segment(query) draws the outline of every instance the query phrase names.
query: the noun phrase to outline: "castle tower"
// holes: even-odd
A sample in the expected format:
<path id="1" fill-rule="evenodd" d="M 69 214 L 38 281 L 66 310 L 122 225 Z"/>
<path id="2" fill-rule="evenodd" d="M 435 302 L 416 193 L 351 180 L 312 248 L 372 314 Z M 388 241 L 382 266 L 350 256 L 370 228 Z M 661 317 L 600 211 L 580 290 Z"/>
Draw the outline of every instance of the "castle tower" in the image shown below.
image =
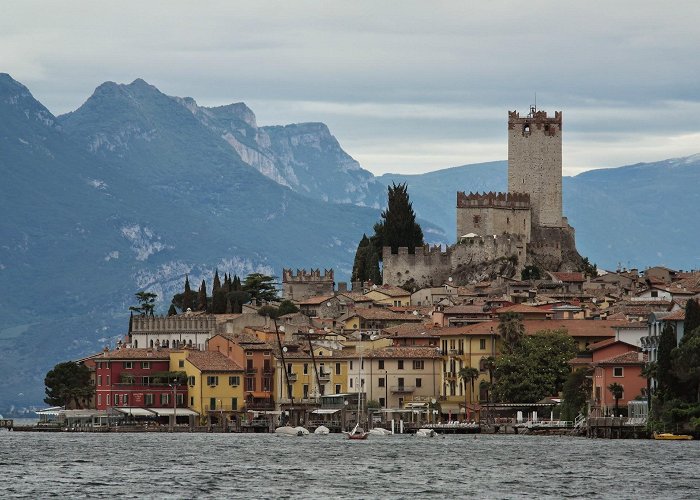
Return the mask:
<path id="1" fill-rule="evenodd" d="M 508 127 L 508 193 L 529 193 L 532 210 L 532 224 L 536 226 L 553 227 L 563 227 L 562 212 L 562 142 L 561 138 L 562 112 L 555 112 L 554 118 L 548 117 L 546 111 L 538 111 L 533 106 L 526 117 L 520 117 L 517 111 L 509 112 Z"/>

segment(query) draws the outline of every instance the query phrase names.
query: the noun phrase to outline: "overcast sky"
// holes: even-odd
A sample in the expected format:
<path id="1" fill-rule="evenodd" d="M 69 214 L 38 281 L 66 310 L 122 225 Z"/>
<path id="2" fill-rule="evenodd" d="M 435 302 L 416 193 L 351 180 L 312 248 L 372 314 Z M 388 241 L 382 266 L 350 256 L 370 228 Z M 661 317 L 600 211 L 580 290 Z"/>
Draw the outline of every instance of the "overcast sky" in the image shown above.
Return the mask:
<path id="1" fill-rule="evenodd" d="M 452 166 L 507 158 L 507 110 L 527 111 L 537 95 L 537 107 L 549 111 L 564 110 L 564 171 L 569 175 L 591 169 L 700 153 L 700 1 L 616 1 L 440 2 L 436 1 L 300 2 L 225 1 L 219 2 L 136 1 L 98 2 L 88 0 L 63 2 L 16 1 L 0 15 L 0 69 L 26 85 L 55 115 L 75 109 L 105 80 L 128 83 L 139 76 L 169 95 L 193 96 L 202 106 L 244 101 L 254 110 L 261 125 L 324 121 L 347 152 L 373 173 L 418 173 Z"/>

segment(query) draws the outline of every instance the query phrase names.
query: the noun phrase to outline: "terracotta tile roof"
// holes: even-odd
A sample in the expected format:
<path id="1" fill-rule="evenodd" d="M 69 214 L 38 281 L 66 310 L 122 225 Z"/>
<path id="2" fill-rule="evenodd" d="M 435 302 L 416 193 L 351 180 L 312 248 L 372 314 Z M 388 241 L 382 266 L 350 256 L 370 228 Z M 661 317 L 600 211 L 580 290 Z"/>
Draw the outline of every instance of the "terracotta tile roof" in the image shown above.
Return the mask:
<path id="1" fill-rule="evenodd" d="M 349 319 L 354 316 L 357 316 L 363 319 L 370 320 L 388 320 L 386 321 L 395 320 L 409 322 L 416 321 L 421 322 L 424 320 L 420 316 L 411 314 L 403 314 L 397 313 L 381 308 L 361 308 L 355 310 L 347 315 Z"/>
<path id="2" fill-rule="evenodd" d="M 636 346 L 627 342 L 619 341 L 614 338 L 611 338 L 588 345 L 587 349 L 592 352 L 617 343 L 624 344 L 636 349 Z"/>
<path id="3" fill-rule="evenodd" d="M 369 291 L 368 293 L 374 291 L 379 292 L 390 297 L 394 297 L 411 296 L 410 292 L 398 287 L 394 287 L 389 285 L 381 285 L 376 288 Z"/>
<path id="4" fill-rule="evenodd" d="M 121 349 L 108 351 L 104 351 L 93 356 L 94 360 L 106 359 L 133 360 L 151 359 L 164 360 L 169 360 L 171 349 L 141 348 L 123 348 Z"/>
<path id="5" fill-rule="evenodd" d="M 683 309 L 679 309 L 677 310 L 672 312 L 663 318 L 663 321 L 684 321 L 685 319 L 685 310 Z"/>
<path id="6" fill-rule="evenodd" d="M 217 334 L 239 345 L 242 349 L 249 350 L 271 350 L 271 345 L 260 339 L 254 334 L 246 332 L 235 333 L 224 333 Z"/>
<path id="7" fill-rule="evenodd" d="M 605 360 L 600 361 L 595 364 L 599 365 L 645 365 L 648 359 L 647 354 L 635 351 L 631 351 Z"/>
<path id="8" fill-rule="evenodd" d="M 515 304 L 515 305 L 503 307 L 496 310 L 497 314 L 513 313 L 522 314 L 534 314 L 541 315 L 547 312 L 537 307 L 534 307 L 523 304 Z"/>
<path id="9" fill-rule="evenodd" d="M 370 302 L 374 301 L 370 298 L 365 296 L 364 294 L 356 292 L 345 292 L 337 295 L 340 297 L 340 296 L 348 298 L 354 302 Z"/>
<path id="10" fill-rule="evenodd" d="M 394 346 L 362 352 L 364 353 L 357 352 L 348 357 L 355 358 L 362 357 L 368 359 L 436 359 L 441 358 L 438 348 L 432 347 L 415 347 Z"/>
<path id="11" fill-rule="evenodd" d="M 579 272 L 552 272 L 550 274 L 560 281 L 565 282 L 586 282 L 585 277 L 583 273 Z"/>
<path id="12" fill-rule="evenodd" d="M 490 315 L 490 311 L 485 311 L 483 305 L 457 305 L 447 308 L 445 308 L 443 312 L 446 315 L 466 315 L 470 314 L 475 315 L 483 315 L 485 314 Z"/>
<path id="13" fill-rule="evenodd" d="M 615 328 L 628 323 L 627 321 L 613 320 L 600 320 L 552 319 L 550 320 L 524 320 L 523 324 L 528 335 L 544 330 L 553 330 L 566 329 L 569 335 L 573 337 L 615 337 Z M 483 335 L 498 334 L 499 321 L 488 321 L 460 327 L 443 328 L 440 332 L 439 336 Z"/>
<path id="14" fill-rule="evenodd" d="M 626 324 L 623 324 L 614 328 L 621 329 L 634 329 L 645 328 L 645 330 L 648 326 L 649 325 L 645 322 L 641 321 L 638 321 L 634 322 L 630 322 Z M 612 319 L 613 318 L 609 317 L 608 320 Z"/>
<path id="15" fill-rule="evenodd" d="M 243 368 L 227 357 L 219 352 L 213 351 L 190 351 L 187 355 L 187 360 L 200 371 L 205 372 L 216 372 L 239 371 L 243 371 Z"/>
<path id="16" fill-rule="evenodd" d="M 298 303 L 301 305 L 319 305 L 327 301 L 335 298 L 335 295 L 324 295 L 322 296 L 318 296 L 310 297 Z"/>
<path id="17" fill-rule="evenodd" d="M 429 337 L 438 338 L 438 334 L 439 328 L 436 328 L 430 323 L 425 324 L 421 323 L 405 323 L 403 324 L 383 329 L 382 332 L 393 338 L 431 338 Z"/>

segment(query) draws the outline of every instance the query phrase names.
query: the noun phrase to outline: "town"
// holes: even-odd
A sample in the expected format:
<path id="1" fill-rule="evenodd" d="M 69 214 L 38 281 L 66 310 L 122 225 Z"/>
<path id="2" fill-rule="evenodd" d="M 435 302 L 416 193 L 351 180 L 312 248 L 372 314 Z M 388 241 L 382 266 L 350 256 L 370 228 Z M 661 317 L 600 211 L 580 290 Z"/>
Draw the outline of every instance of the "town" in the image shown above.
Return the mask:
<path id="1" fill-rule="evenodd" d="M 236 276 L 214 274 L 210 293 L 204 280 L 196 293 L 186 276 L 184 291 L 174 296 L 167 316 L 154 315 L 156 294 L 138 291 L 126 334 L 117 344 L 79 360 L 57 365 L 46 377 L 47 402 L 56 406 L 37 411 L 41 421 L 32 429 L 266 432 L 290 428 L 296 432 L 332 432 L 380 428 L 387 432 L 514 433 L 563 433 L 601 437 L 646 437 L 657 431 L 672 438 L 696 433 L 700 427 L 698 356 L 700 341 L 700 271 L 683 271 L 666 268 L 600 270 L 577 253 L 573 229 L 562 212 L 562 112 L 552 117 L 533 106 L 527 116 L 508 112 L 508 193 L 456 193 L 457 243 L 444 249 L 425 245 L 404 185 L 390 186 L 388 207 L 371 237 L 364 236 L 358 246 L 351 282 L 335 282 L 334 269 L 282 269 L 280 288 L 273 277 L 253 272 L 242 281 Z"/>

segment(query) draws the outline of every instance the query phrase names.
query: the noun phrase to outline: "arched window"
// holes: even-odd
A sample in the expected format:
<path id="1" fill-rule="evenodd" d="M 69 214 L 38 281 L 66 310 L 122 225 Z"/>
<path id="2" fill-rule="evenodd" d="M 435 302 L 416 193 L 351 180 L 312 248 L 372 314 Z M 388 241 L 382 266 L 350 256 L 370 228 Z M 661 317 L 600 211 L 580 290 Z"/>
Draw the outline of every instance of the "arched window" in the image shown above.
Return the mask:
<path id="1" fill-rule="evenodd" d="M 153 348 L 154 346 L 154 342 L 151 338 L 150 343 L 150 347 Z"/>
<path id="2" fill-rule="evenodd" d="M 134 340 L 134 348 L 138 348 L 138 340 Z"/>

